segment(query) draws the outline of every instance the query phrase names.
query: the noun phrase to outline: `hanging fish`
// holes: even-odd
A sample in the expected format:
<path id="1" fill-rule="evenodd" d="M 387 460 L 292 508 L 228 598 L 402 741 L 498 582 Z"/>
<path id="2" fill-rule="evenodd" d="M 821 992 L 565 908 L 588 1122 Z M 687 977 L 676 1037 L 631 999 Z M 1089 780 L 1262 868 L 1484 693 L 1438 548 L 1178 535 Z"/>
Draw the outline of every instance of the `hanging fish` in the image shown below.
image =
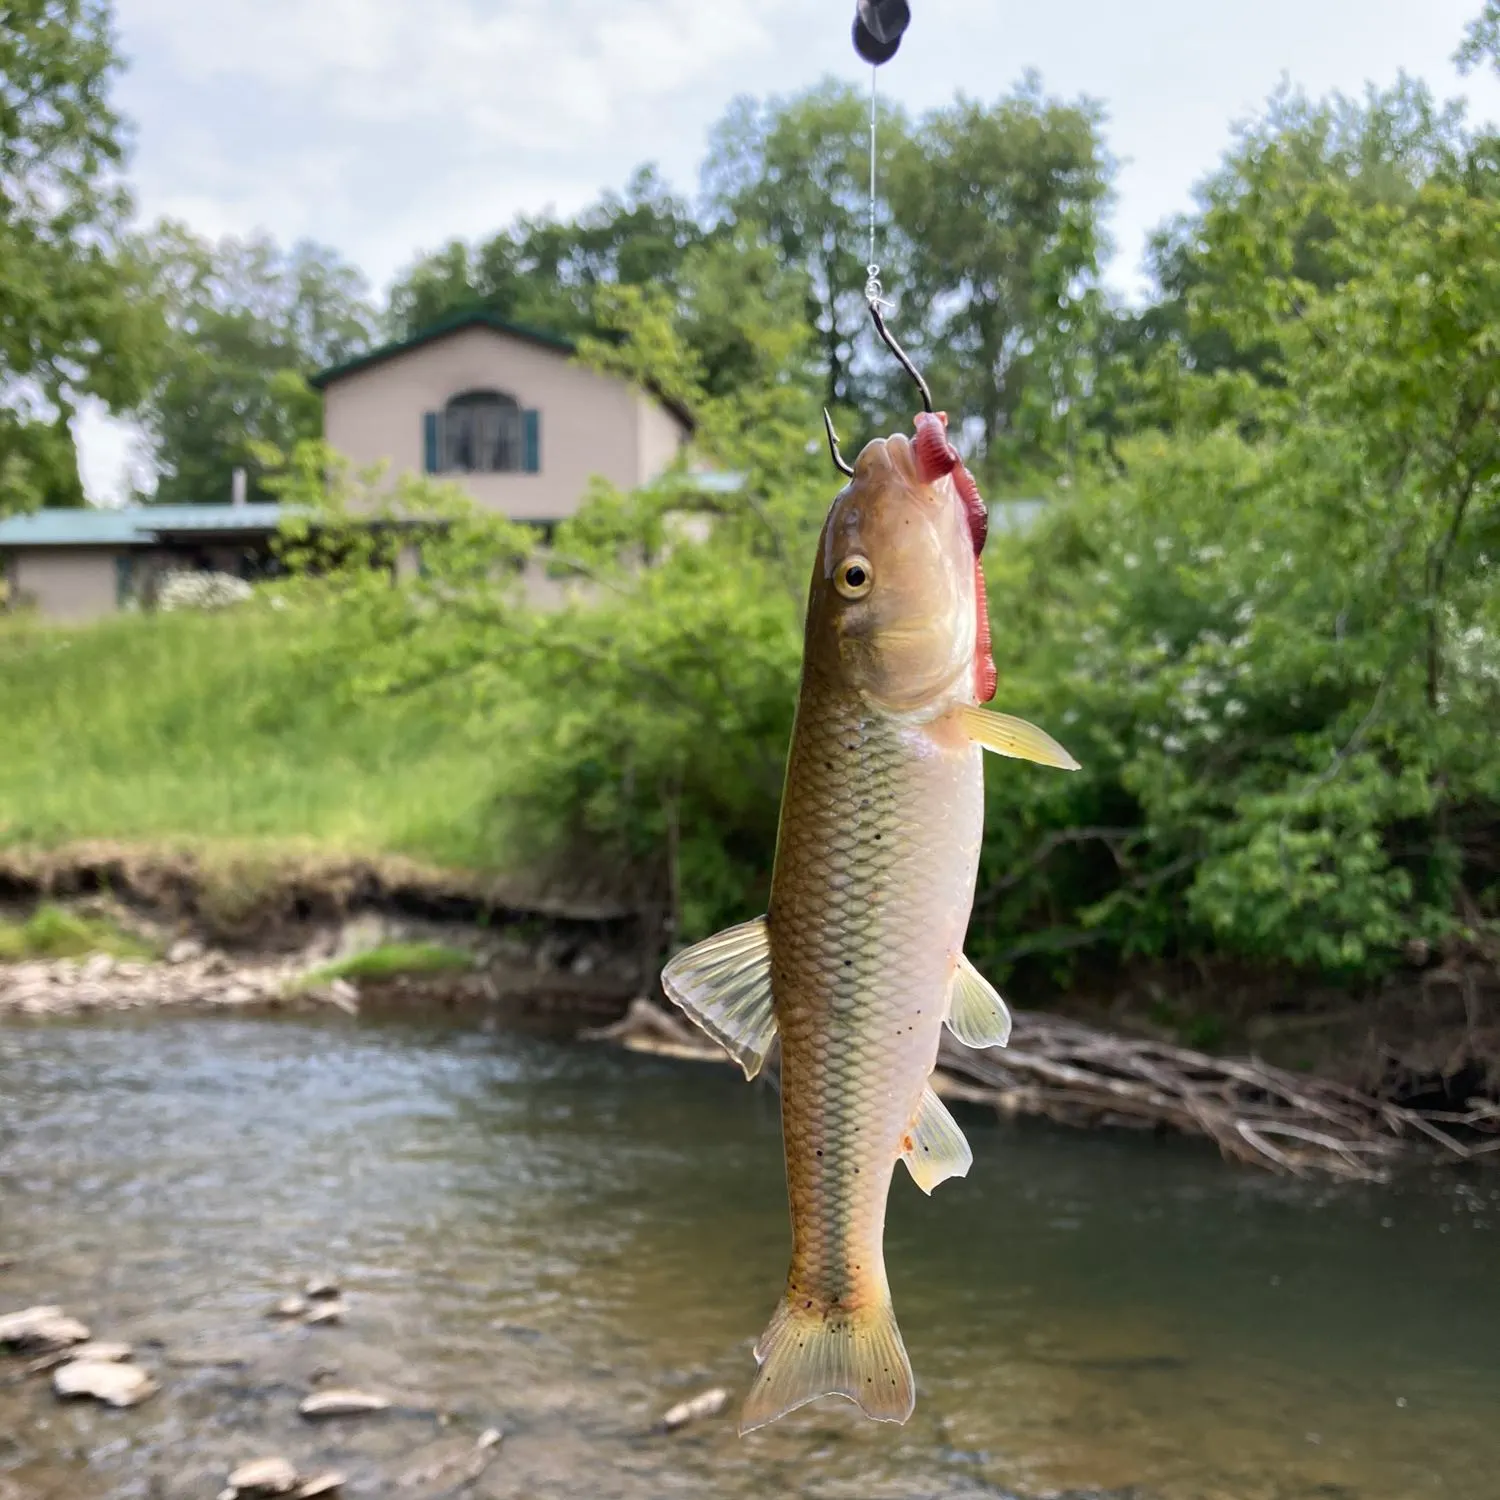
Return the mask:
<path id="1" fill-rule="evenodd" d="M 812 576 L 800 694 L 782 804 L 769 911 L 677 955 L 662 974 L 667 996 L 732 1054 L 752 1079 L 779 1034 L 783 1131 L 794 1245 L 785 1296 L 755 1351 L 759 1366 L 739 1427 L 748 1433 L 825 1394 L 848 1397 L 873 1419 L 904 1423 L 914 1407 L 913 1375 L 894 1314 L 882 1253 L 886 1199 L 898 1157 L 925 1193 L 971 1166 L 970 1146 L 929 1084 L 944 1023 L 968 1046 L 1005 1045 L 1011 1026 L 1005 1003 L 962 954 L 983 834 L 983 749 L 1073 771 L 1078 763 L 1049 736 L 1026 722 L 982 708 L 996 689 L 980 555 L 986 537 L 984 505 L 924 387 L 913 440 L 900 435 L 870 442 L 850 469 L 828 425 L 834 458 L 852 480 L 834 501 L 822 532 Z"/>

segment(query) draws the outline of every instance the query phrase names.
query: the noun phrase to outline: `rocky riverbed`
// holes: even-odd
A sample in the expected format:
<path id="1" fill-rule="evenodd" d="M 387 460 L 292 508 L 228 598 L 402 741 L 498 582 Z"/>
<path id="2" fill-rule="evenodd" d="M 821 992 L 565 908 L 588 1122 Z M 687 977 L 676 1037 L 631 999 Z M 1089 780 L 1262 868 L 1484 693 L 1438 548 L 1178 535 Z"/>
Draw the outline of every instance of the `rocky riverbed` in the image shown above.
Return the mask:
<path id="1" fill-rule="evenodd" d="M 107 955 L 0 965 L 0 1013 L 35 1017 L 72 1015 L 90 1012 L 183 1007 L 230 1009 L 291 1003 L 331 1004 L 350 1011 L 357 1010 L 358 987 L 342 979 L 297 991 L 309 968 L 300 958 L 241 961 L 222 952 L 205 952 L 199 944 L 187 939 L 175 946 L 166 962 L 119 961 Z"/>
<path id="2" fill-rule="evenodd" d="M 619 1014 L 638 983 L 638 962 L 605 937 L 556 932 L 543 923 L 496 935 L 468 925 L 404 920 L 369 912 L 294 935 L 298 942 L 272 951 L 233 951 L 106 902 L 84 903 L 91 912 L 106 909 L 111 919 L 163 956 L 156 960 L 120 959 L 105 953 L 0 963 L 0 1016 L 41 1018 L 140 1010 L 245 1011 L 331 1007 L 353 1016 L 365 1002 L 400 997 L 451 1008 L 464 1004 L 566 1009 L 581 1016 Z M 377 972 L 339 975 L 340 967 L 360 968 L 360 957 L 395 952 L 391 965 L 371 965 Z M 423 969 L 421 955 L 435 953 L 449 960 L 434 970 Z M 417 959 L 404 968 L 399 949 L 414 950 Z"/>

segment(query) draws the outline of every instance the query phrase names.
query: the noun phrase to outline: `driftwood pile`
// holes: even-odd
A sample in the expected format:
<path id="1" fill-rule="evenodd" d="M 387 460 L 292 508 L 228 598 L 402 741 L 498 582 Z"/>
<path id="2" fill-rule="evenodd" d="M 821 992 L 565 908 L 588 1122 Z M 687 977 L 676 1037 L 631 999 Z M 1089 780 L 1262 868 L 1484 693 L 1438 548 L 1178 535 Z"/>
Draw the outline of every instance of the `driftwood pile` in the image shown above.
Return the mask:
<path id="1" fill-rule="evenodd" d="M 1478 1101 L 1462 1114 L 1416 1110 L 1389 1103 L 1335 1083 L 1277 1069 L 1251 1059 L 1222 1058 L 1148 1039 L 1115 1034 L 1050 1014 L 1018 1012 L 1007 1048 L 972 1051 L 944 1032 L 933 1086 L 943 1097 L 991 1106 L 1004 1114 L 1043 1116 L 1066 1125 L 1165 1129 L 1209 1137 L 1227 1158 L 1299 1177 L 1318 1171 L 1349 1180 L 1383 1181 L 1394 1161 L 1421 1142 L 1453 1161 L 1467 1161 L 1500 1152 L 1500 1107 Z M 647 1001 L 636 1000 L 623 1020 L 588 1035 L 656 1055 L 728 1063 L 733 1060 L 682 1016 Z"/>

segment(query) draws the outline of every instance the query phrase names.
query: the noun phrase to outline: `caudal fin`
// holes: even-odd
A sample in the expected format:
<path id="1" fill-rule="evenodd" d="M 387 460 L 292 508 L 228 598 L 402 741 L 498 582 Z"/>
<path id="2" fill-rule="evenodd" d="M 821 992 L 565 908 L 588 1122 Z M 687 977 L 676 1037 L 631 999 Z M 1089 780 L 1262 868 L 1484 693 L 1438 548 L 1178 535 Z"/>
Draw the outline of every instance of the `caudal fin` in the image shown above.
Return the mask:
<path id="1" fill-rule="evenodd" d="M 854 1312 L 807 1308 L 803 1302 L 783 1301 L 755 1352 L 761 1365 L 742 1412 L 739 1430 L 741 1434 L 769 1424 L 802 1405 L 826 1395 L 840 1395 L 857 1403 L 868 1418 L 904 1424 L 914 1409 L 914 1378 L 890 1302 Z"/>

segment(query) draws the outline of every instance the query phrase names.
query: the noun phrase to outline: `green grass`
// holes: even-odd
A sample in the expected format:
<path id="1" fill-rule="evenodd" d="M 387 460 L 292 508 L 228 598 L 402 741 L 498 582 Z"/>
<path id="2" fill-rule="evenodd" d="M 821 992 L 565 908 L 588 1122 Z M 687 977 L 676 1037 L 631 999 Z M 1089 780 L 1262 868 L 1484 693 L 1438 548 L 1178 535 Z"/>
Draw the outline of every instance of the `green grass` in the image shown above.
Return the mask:
<path id="1" fill-rule="evenodd" d="M 437 944 L 416 942 L 385 944 L 324 966 L 310 972 L 299 981 L 298 988 L 313 988 L 337 979 L 379 979 L 405 975 L 471 970 L 474 966 L 474 957 L 466 951 Z"/>
<path id="2" fill-rule="evenodd" d="M 147 960 L 159 956 L 150 944 L 101 919 L 85 917 L 53 905 L 42 905 L 26 923 L 0 922 L 0 963 L 40 959 L 73 958 L 102 953 L 121 959 Z"/>
<path id="3" fill-rule="evenodd" d="M 0 845 L 52 848 L 82 838 L 205 848 L 230 845 L 365 855 L 400 854 L 456 869 L 491 870 L 499 865 L 491 818 L 500 765 L 494 731 L 477 724 L 456 693 L 445 700 L 434 690 L 381 698 L 353 692 L 361 664 L 341 646 L 334 619 L 324 611 L 251 607 L 219 615 L 122 615 L 82 628 L 47 627 L 15 620 L 0 622 Z"/>

